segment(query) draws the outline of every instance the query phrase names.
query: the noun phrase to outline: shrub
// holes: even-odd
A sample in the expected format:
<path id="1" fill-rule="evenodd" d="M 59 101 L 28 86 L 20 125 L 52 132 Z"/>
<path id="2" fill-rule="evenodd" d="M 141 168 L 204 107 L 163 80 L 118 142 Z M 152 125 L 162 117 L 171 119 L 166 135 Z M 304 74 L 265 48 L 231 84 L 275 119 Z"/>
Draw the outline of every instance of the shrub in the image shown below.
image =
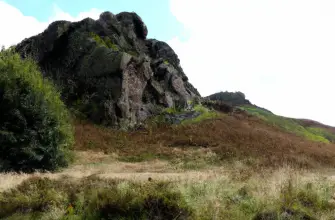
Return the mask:
<path id="1" fill-rule="evenodd" d="M 43 78 L 36 64 L 30 59 L 22 60 L 19 55 L 10 50 L 2 50 L 0 53 L 0 107 L 1 111 L 0 120 L 0 171 L 17 171 L 32 172 L 37 169 L 53 171 L 60 167 L 66 166 L 71 158 L 70 149 L 73 143 L 73 131 L 69 122 L 70 118 L 65 106 L 60 99 L 60 95 L 51 83 Z"/>

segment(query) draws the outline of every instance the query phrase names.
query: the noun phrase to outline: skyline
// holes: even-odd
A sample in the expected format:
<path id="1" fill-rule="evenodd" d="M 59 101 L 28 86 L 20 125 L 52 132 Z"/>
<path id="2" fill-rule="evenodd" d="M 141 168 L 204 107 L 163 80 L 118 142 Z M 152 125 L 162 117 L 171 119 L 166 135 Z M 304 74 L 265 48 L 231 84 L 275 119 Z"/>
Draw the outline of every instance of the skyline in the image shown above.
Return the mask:
<path id="1" fill-rule="evenodd" d="M 159 2 L 151 0 L 139 1 L 124 1 L 118 0 L 111 3 L 104 0 L 100 0 L 93 3 L 86 1 L 72 1 L 68 3 L 64 0 L 33 0 L 28 3 L 16 0 L 0 1 L 0 28 L 5 31 L 0 37 L 0 44 L 10 45 L 19 42 L 25 38 L 42 32 L 51 21 L 58 20 L 65 20 L 76 21 L 88 17 L 97 18 L 102 11 L 110 11 L 115 14 L 124 11 L 135 11 L 143 20 L 148 27 L 148 37 L 165 41 L 175 50 L 181 61 L 181 65 L 190 81 L 199 91 L 201 95 L 206 96 L 219 91 L 240 91 L 246 94 L 247 99 L 257 105 L 268 109 L 276 114 L 290 117 L 312 119 L 335 127 L 335 118 L 333 114 L 335 107 L 331 100 L 332 86 L 335 70 L 333 63 L 335 59 L 335 17 L 332 12 L 335 7 L 335 3 L 329 0 L 293 0 L 273 1 L 259 0 L 251 2 L 246 0 L 234 1 L 206 0 L 163 0 Z"/>

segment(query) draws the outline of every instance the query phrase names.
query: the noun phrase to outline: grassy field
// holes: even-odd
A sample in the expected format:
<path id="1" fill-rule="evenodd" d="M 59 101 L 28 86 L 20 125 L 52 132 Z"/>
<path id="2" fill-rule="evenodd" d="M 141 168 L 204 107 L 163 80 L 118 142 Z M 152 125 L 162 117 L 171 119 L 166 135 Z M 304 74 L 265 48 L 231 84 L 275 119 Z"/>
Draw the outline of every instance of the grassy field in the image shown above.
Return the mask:
<path id="1" fill-rule="evenodd" d="M 335 144 L 307 140 L 303 137 L 257 117 L 241 114 L 231 115 L 217 115 L 213 118 L 208 118 L 196 123 L 187 123 L 175 126 L 163 125 L 155 125 L 131 132 L 118 131 L 97 126 L 85 121 L 75 121 L 75 162 L 68 168 L 56 173 L 13 174 L 15 173 L 0 174 L 0 219 L 14 220 L 19 219 L 136 219 L 196 219 L 269 219 L 335 219 L 335 202 L 333 198 L 335 191 Z"/>
<path id="2" fill-rule="evenodd" d="M 150 162 L 130 163 L 121 163 L 110 160 L 102 162 L 94 168 L 90 165 L 77 166 L 56 174 L 39 174 L 29 175 L 7 174 L 0 176 L 2 182 L 13 183 L 2 187 L 0 194 L 0 219 L 164 219 L 326 219 L 333 219 L 335 212 L 335 202 L 333 198 L 335 187 L 333 176 L 300 169 L 293 169 L 287 166 L 255 171 L 241 161 L 233 165 L 224 165 L 219 168 L 208 168 L 202 171 L 194 170 L 182 170 L 174 171 L 172 166 L 159 160 Z"/>

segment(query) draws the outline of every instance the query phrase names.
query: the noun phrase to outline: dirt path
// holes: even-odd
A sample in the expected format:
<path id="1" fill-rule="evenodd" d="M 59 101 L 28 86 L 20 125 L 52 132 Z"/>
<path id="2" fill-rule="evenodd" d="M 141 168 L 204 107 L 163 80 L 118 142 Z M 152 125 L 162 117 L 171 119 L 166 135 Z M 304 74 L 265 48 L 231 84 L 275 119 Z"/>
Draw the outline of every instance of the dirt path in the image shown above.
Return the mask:
<path id="1" fill-rule="evenodd" d="M 106 155 L 102 153 L 83 151 L 81 152 L 76 152 L 77 158 L 74 164 L 60 172 L 54 173 L 42 173 L 24 174 L 10 173 L 0 174 L 0 192 L 14 187 L 31 177 L 47 177 L 51 179 L 58 179 L 67 176 L 75 179 L 79 179 L 93 175 L 101 178 L 122 179 L 137 181 L 146 181 L 150 178 L 154 180 L 183 181 L 194 182 L 230 178 L 232 173 L 236 176 L 242 175 L 240 166 L 234 166 L 234 169 L 226 167 L 211 167 L 207 169 L 197 170 L 190 170 L 178 169 L 167 161 L 155 160 L 135 163 L 123 162 L 118 161 L 116 155 Z M 282 168 L 272 174 L 276 181 L 283 179 L 292 174 L 291 172 L 297 172 L 307 180 L 311 180 L 321 176 L 331 181 L 335 181 L 335 169 L 327 169 L 320 171 L 310 171 L 306 172 L 298 171 L 293 171 L 289 168 Z M 259 170 L 256 175 L 264 172 L 263 170 Z"/>
<path id="2" fill-rule="evenodd" d="M 85 177 L 94 175 L 103 178 L 114 178 L 131 180 L 136 181 L 148 181 L 149 177 L 155 180 L 168 180 L 177 181 L 181 180 L 196 181 L 212 179 L 225 176 L 222 169 L 215 169 L 196 171 L 175 170 L 167 161 L 155 160 L 147 162 L 134 163 L 120 162 L 114 159 L 114 157 L 98 153 L 88 152 L 78 152 L 78 157 L 75 163 L 68 168 L 58 173 L 44 173 L 22 174 L 12 173 L 0 174 L 0 192 L 7 190 L 16 186 L 23 182 L 25 180 L 31 177 L 47 177 L 51 179 L 56 179 L 68 176 L 79 179 Z"/>

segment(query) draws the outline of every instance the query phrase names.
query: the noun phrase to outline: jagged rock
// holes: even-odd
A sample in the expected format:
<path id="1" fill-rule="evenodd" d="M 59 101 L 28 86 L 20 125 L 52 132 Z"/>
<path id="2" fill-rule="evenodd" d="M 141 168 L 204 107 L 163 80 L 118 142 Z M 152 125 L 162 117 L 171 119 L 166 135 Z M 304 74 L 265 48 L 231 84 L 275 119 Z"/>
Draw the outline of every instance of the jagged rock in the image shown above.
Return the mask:
<path id="1" fill-rule="evenodd" d="M 211 109 L 225 113 L 230 113 L 234 111 L 234 107 L 233 106 L 222 101 L 214 101 L 206 99 L 203 99 L 202 102 L 203 105 Z"/>
<path id="2" fill-rule="evenodd" d="M 148 32 L 146 25 L 144 23 L 140 17 L 135 13 L 121 12 L 123 13 L 120 13 L 116 16 L 117 20 L 121 22 L 122 23 L 124 27 L 128 28 L 129 27 L 134 30 L 135 34 L 136 34 L 137 38 L 144 39 L 146 39 Z"/>
<path id="3" fill-rule="evenodd" d="M 172 106 L 186 107 L 189 100 L 200 95 L 196 89 L 191 85 L 181 67 L 178 57 L 168 44 L 154 39 L 146 39 L 148 32 L 146 25 L 136 13 L 123 12 L 115 15 L 110 12 L 103 12 L 97 21 L 89 18 L 78 22 L 58 21 L 52 23 L 45 31 L 38 35 L 22 41 L 16 48 L 23 58 L 30 57 L 36 60 L 40 67 L 44 76 L 52 79 L 61 91 L 63 99 L 68 106 L 78 110 L 94 122 L 116 127 L 129 128 L 139 124 L 151 115 L 159 113 L 159 109 Z"/>
<path id="4" fill-rule="evenodd" d="M 246 99 L 245 94 L 241 92 L 229 92 L 225 91 L 227 92 L 221 92 L 213 94 L 207 97 L 206 98 L 213 101 L 222 101 L 230 105 L 234 106 L 247 105 L 251 105 L 251 103 L 250 101 Z"/>

